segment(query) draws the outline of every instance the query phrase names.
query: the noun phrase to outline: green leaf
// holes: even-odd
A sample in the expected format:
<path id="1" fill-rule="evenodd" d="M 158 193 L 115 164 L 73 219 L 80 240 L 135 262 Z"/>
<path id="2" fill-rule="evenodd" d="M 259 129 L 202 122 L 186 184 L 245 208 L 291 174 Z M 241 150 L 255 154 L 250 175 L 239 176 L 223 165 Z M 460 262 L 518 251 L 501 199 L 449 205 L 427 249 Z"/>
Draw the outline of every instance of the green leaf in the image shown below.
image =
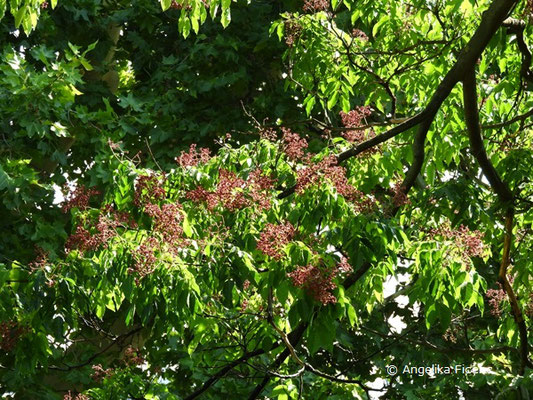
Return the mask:
<path id="1" fill-rule="evenodd" d="M 160 0 L 160 3 L 163 11 L 165 11 L 169 9 L 171 5 L 172 1 L 173 0 Z"/>

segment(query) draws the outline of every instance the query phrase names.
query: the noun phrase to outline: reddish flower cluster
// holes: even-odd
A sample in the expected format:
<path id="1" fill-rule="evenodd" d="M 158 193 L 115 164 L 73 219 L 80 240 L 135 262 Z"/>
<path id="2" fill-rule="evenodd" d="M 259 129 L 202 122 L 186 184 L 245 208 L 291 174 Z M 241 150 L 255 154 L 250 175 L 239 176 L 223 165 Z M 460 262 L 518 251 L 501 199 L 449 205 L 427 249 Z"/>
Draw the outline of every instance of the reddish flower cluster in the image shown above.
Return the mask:
<path id="1" fill-rule="evenodd" d="M 104 370 L 101 364 L 97 364 L 92 366 L 93 371 L 94 371 L 91 377 L 95 382 L 100 382 L 109 377 L 113 375 L 113 370 L 112 368 L 108 368 Z"/>
<path id="2" fill-rule="evenodd" d="M 410 200 L 409 200 L 407 195 L 405 192 L 405 187 L 401 185 L 401 182 L 397 182 L 394 186 L 393 191 L 394 191 L 394 195 L 392 201 L 395 207 L 400 207 L 404 205 L 410 204 Z"/>
<path id="3" fill-rule="evenodd" d="M 331 155 L 326 157 L 317 163 L 308 166 L 297 171 L 296 193 L 302 193 L 308 187 L 319 182 L 320 176 L 327 178 L 335 187 L 338 193 L 353 203 L 356 208 L 359 212 L 369 212 L 374 208 L 375 202 L 349 183 L 346 174 L 346 170 L 344 167 L 337 165 L 337 160 L 335 156 Z"/>
<path id="4" fill-rule="evenodd" d="M 366 41 L 368 40 L 368 36 L 361 30 L 356 28 L 352 30 L 352 37 Z"/>
<path id="5" fill-rule="evenodd" d="M 175 159 L 178 164 L 183 167 L 194 166 L 198 165 L 200 163 L 206 163 L 210 158 L 210 150 L 206 148 L 202 148 L 198 151 L 196 150 L 197 144 L 191 144 L 190 148 L 188 153 L 182 151 L 179 157 Z"/>
<path id="6" fill-rule="evenodd" d="M 165 174 L 158 176 L 154 174 L 150 175 L 143 175 L 138 177 L 137 182 L 135 187 L 134 202 L 135 205 L 140 206 L 144 205 L 148 203 L 154 203 L 165 198 L 166 196 L 166 191 L 163 186 L 166 180 Z"/>
<path id="7" fill-rule="evenodd" d="M 145 207 L 145 211 L 149 216 L 153 218 L 153 230 L 161 234 L 166 243 L 175 244 L 180 243 L 182 239 L 183 229 L 180 223 L 183 219 L 183 215 L 181 212 L 181 205 L 177 203 L 175 204 L 165 204 L 161 207 L 154 204 L 147 204 Z"/>
<path id="8" fill-rule="evenodd" d="M 288 222 L 287 223 L 278 225 L 268 223 L 261 234 L 256 248 L 268 256 L 269 256 L 279 261 L 283 256 L 282 251 L 284 246 L 293 238 L 296 233 L 295 227 Z"/>
<path id="9" fill-rule="evenodd" d="M 483 241 L 483 233 L 477 230 L 471 231 L 467 226 L 460 225 L 458 229 L 451 229 L 449 225 L 445 225 L 437 229 L 430 229 L 430 237 L 434 238 L 435 236 L 439 235 L 455 242 L 456 246 L 461 250 L 464 257 L 466 260 L 470 257 L 482 257 L 484 252 L 485 247 Z"/>
<path id="10" fill-rule="evenodd" d="M 143 364 L 146 360 L 142 356 L 139 349 L 135 348 L 130 345 L 125 349 L 124 354 L 124 362 L 129 366 L 135 366 Z"/>
<path id="11" fill-rule="evenodd" d="M 40 6 L 42 10 L 43 9 L 47 9 L 49 5 L 50 4 L 46 1 L 45 1 L 43 2 L 42 2 Z"/>
<path id="12" fill-rule="evenodd" d="M 117 226 L 136 228 L 136 223 L 132 218 L 129 213 L 114 210 L 113 205 L 107 205 L 102 208 L 101 213 L 98 217 L 98 221 L 95 225 L 93 234 L 82 225 L 77 226 L 76 232 L 67 239 L 65 246 L 67 252 L 77 248 L 81 252 L 92 251 L 102 246 L 106 248 L 110 240 L 117 235 Z"/>
<path id="13" fill-rule="evenodd" d="M 337 299 L 331 292 L 333 290 L 338 286 L 331 280 L 335 277 L 335 271 L 320 268 L 312 265 L 309 265 L 304 267 L 299 267 L 294 271 L 288 274 L 291 279 L 294 286 L 304 288 L 305 291 L 316 300 L 325 305 L 329 303 L 336 303 Z"/>
<path id="14" fill-rule="evenodd" d="M 67 394 L 64 395 L 63 400 L 91 400 L 89 399 L 91 398 L 86 395 L 79 393 L 74 397 L 72 397 L 73 395 L 70 390 L 69 390 Z"/>
<path id="15" fill-rule="evenodd" d="M 241 308 L 240 312 L 243 313 L 248 307 L 249 303 L 247 299 L 243 299 L 241 303 Z"/>
<path id="16" fill-rule="evenodd" d="M 135 262 L 133 266 L 128 269 L 128 273 L 131 274 L 135 273 L 138 276 L 135 279 L 136 284 L 139 285 L 141 279 L 150 274 L 154 271 L 156 267 L 157 259 L 155 255 L 155 250 L 159 247 L 159 243 L 156 238 L 152 237 L 148 237 L 138 248 L 136 252 L 133 255 Z"/>
<path id="17" fill-rule="evenodd" d="M 497 281 L 498 289 L 491 289 L 487 290 L 486 295 L 489 300 L 489 304 L 491 309 L 491 314 L 497 318 L 500 318 L 502 311 L 500 307 L 501 303 L 506 300 L 507 296 L 501 284 Z"/>
<path id="18" fill-rule="evenodd" d="M 243 291 L 247 291 L 248 290 L 250 285 L 250 281 L 249 280 L 245 280 L 243 283 Z"/>
<path id="19" fill-rule="evenodd" d="M 276 141 L 277 137 L 277 134 L 275 129 L 271 128 L 267 128 L 261 127 L 259 130 L 259 135 L 261 139 L 264 139 L 270 141 Z"/>
<path id="20" fill-rule="evenodd" d="M 302 31 L 302 26 L 296 22 L 292 21 L 285 21 L 284 25 L 285 37 L 285 42 L 288 47 L 292 47 L 301 35 Z"/>
<path id="21" fill-rule="evenodd" d="M 219 173 L 219 182 L 215 191 L 210 192 L 203 188 L 199 187 L 186 193 L 186 198 L 195 202 L 206 202 L 208 209 L 213 210 L 219 204 L 231 211 L 244 208 L 256 203 L 260 208 L 265 209 L 270 208 L 270 201 L 268 191 L 272 189 L 274 184 L 274 180 L 267 176 L 263 175 L 260 169 L 254 170 L 249 176 L 247 181 L 239 177 L 234 173 L 220 168 Z"/>
<path id="22" fill-rule="evenodd" d="M 324 305 L 331 303 L 333 304 L 337 302 L 336 298 L 331 292 L 337 287 L 333 280 L 339 274 L 351 272 L 353 270 L 347 257 L 342 256 L 339 262 L 335 268 L 331 268 L 319 267 L 311 265 L 305 266 L 300 266 L 294 271 L 287 274 L 292 281 L 293 285 L 304 289 L 306 293 Z"/>
<path id="23" fill-rule="evenodd" d="M 36 254 L 36 256 L 34 260 L 28 264 L 29 267 L 31 272 L 44 269 L 48 261 L 48 253 L 46 252 L 41 248 L 36 246 L 35 250 Z"/>
<path id="24" fill-rule="evenodd" d="M 457 342 L 457 337 L 453 328 L 451 327 L 449 327 L 445 332 L 443 336 L 443 339 L 450 342 L 455 343 Z"/>
<path id="25" fill-rule="evenodd" d="M 362 126 L 362 122 L 367 116 L 371 115 L 371 110 L 369 106 L 359 106 L 347 113 L 340 111 L 341 120 L 345 128 L 358 128 Z M 343 137 L 347 140 L 352 143 L 360 143 L 366 139 L 365 134 L 363 129 L 356 129 L 352 130 L 348 130 L 343 133 Z M 373 132 L 369 133 L 372 134 Z"/>
<path id="26" fill-rule="evenodd" d="M 6 352 L 10 351 L 15 347 L 21 336 L 28 332 L 30 330 L 26 327 L 22 326 L 15 321 L 8 321 L 0 322 L 0 349 Z"/>
<path id="27" fill-rule="evenodd" d="M 304 150 L 309 146 L 306 140 L 302 138 L 296 133 L 292 132 L 289 128 L 281 128 L 283 135 L 282 139 L 285 144 L 284 151 L 288 158 L 292 160 L 298 160 L 304 158 Z"/>
<path id="28" fill-rule="evenodd" d="M 326 0 L 306 0 L 304 3 L 303 7 L 303 11 L 305 12 L 309 12 L 313 13 L 321 11 L 327 10 L 329 6 L 329 2 Z"/>
<path id="29" fill-rule="evenodd" d="M 339 272 L 346 273 L 351 272 L 353 269 L 351 265 L 350 266 L 349 261 L 347 257 L 342 256 L 338 265 L 337 266 Z"/>
<path id="30" fill-rule="evenodd" d="M 93 188 L 87 189 L 84 185 L 77 187 L 74 191 L 67 193 L 65 202 L 62 207 L 62 211 L 65 213 L 73 208 L 77 208 L 83 210 L 87 209 L 91 197 L 101 194 L 99 191 Z"/>

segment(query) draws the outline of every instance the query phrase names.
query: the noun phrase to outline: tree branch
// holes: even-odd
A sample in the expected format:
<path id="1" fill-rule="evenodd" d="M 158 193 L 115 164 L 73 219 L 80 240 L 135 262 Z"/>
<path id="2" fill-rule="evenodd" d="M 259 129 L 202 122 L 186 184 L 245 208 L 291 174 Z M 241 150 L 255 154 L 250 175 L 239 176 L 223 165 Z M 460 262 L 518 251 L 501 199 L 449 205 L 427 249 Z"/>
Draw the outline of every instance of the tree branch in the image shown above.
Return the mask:
<path id="1" fill-rule="evenodd" d="M 527 329 L 522 312 L 518 304 L 516 296 L 510 283 L 507 277 L 507 271 L 510 264 L 510 252 L 512 245 L 512 234 L 514 214 L 513 195 L 508 186 L 500 177 L 488 157 L 483 144 L 480 127 L 477 100 L 475 69 L 471 67 L 465 73 L 463 84 L 465 119 L 468 130 L 470 145 L 473 154 L 477 160 L 484 174 L 487 178 L 492 188 L 505 208 L 505 222 L 504 241 L 502 259 L 499 271 L 498 278 L 504 289 L 510 301 L 513 316 L 519 330 L 520 338 L 520 350 L 521 362 L 519 371 L 520 375 L 524 374 L 526 365 L 532 366 L 528 358 L 529 354 L 528 343 Z"/>

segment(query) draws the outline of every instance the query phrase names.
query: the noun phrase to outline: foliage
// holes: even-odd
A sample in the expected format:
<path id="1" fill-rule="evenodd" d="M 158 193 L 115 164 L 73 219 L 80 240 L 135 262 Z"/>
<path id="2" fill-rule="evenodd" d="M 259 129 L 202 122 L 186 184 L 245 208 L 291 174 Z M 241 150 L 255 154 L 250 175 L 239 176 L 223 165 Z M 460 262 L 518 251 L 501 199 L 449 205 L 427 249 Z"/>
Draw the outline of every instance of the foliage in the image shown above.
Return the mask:
<path id="1" fill-rule="evenodd" d="M 532 278 L 533 166 L 530 25 L 533 8 L 529 1 L 349 1 L 261 2 L 136 0 L 112 2 L 63 0 L 57 4 L 12 1 L 1 26 L 0 111 L 3 146 L 0 150 L 0 333 L 0 387 L 7 397 L 54 399 L 185 399 L 221 397 L 291 399 L 301 398 L 526 398 L 533 393 L 530 353 L 533 310 Z M 465 367 L 454 374 L 405 373 L 403 368 L 433 366 Z M 398 373 L 390 375 L 389 365 L 398 366 Z"/>

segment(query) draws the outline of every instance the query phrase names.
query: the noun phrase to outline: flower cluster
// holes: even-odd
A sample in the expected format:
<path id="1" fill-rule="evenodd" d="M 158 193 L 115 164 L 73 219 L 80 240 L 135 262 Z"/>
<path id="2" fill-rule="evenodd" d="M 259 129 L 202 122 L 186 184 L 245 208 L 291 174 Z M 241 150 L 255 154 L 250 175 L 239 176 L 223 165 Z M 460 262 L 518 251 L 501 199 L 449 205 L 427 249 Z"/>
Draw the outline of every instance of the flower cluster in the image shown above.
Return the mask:
<path id="1" fill-rule="evenodd" d="M 46 252 L 41 248 L 36 246 L 35 253 L 36 251 L 36 256 L 34 260 L 28 264 L 28 268 L 29 267 L 31 272 L 34 272 L 38 270 L 43 270 L 47 264 L 48 262 L 48 253 Z"/>
<path id="2" fill-rule="evenodd" d="M 296 22 L 287 20 L 284 24 L 285 38 L 285 42 L 288 47 L 292 47 L 301 35 L 302 33 L 302 26 Z"/>
<path id="3" fill-rule="evenodd" d="M 361 30 L 356 28 L 352 30 L 352 37 L 365 41 L 368 41 L 368 36 Z"/>
<path id="4" fill-rule="evenodd" d="M 338 193 L 354 204 L 355 208 L 360 212 L 369 212 L 375 207 L 375 201 L 368 197 L 349 183 L 346 174 L 346 170 L 344 167 L 337 165 L 337 160 L 335 156 L 330 155 L 318 162 L 309 165 L 297 171 L 296 193 L 302 193 L 308 187 L 312 185 L 317 184 L 322 176 L 329 180 L 336 189 Z"/>
<path id="5" fill-rule="evenodd" d="M 206 148 L 201 148 L 198 152 L 196 148 L 198 146 L 195 144 L 191 144 L 190 148 L 188 153 L 182 151 L 179 157 L 174 160 L 182 167 L 195 166 L 201 163 L 206 163 L 210 158 L 210 150 Z"/>
<path id="6" fill-rule="evenodd" d="M 109 377 L 113 375 L 113 370 L 112 368 L 108 368 L 104 370 L 101 364 L 97 364 L 92 366 L 93 371 L 94 371 L 91 377 L 95 382 L 100 382 Z"/>
<path id="7" fill-rule="evenodd" d="M 90 398 L 86 395 L 79 393 L 78 393 L 74 398 L 72 392 L 69 390 L 67 394 L 64 395 L 63 400 L 90 400 Z"/>
<path id="8" fill-rule="evenodd" d="M 261 139 L 267 140 L 272 142 L 276 141 L 277 137 L 277 135 L 276 130 L 272 128 L 262 127 L 261 127 L 258 132 Z"/>
<path id="9" fill-rule="evenodd" d="M 80 210 L 86 210 L 88 207 L 90 199 L 93 196 L 99 195 L 101 193 L 99 191 L 93 188 L 88 189 L 82 185 L 77 187 L 74 191 L 69 192 L 66 196 L 66 199 L 62 207 L 62 211 L 65 213 L 73 208 L 77 208 Z"/>
<path id="10" fill-rule="evenodd" d="M 161 234 L 165 242 L 171 244 L 176 244 L 181 242 L 182 240 L 183 229 L 180 222 L 183 220 L 183 215 L 181 212 L 181 205 L 177 203 L 173 204 L 165 204 L 161 207 L 155 204 L 147 204 L 145 207 L 145 211 L 149 216 L 153 218 L 153 230 Z"/>
<path id="11" fill-rule="evenodd" d="M 159 243 L 155 237 L 149 237 L 143 241 L 143 242 L 137 249 L 133 256 L 135 260 L 133 267 L 128 268 L 128 273 L 138 275 L 135 279 L 136 284 L 139 285 L 141 279 L 150 274 L 155 270 L 157 261 L 157 257 L 155 255 L 155 250 L 159 247 Z"/>
<path id="12" fill-rule="evenodd" d="M 14 320 L 8 321 L 0 322 L 0 349 L 6 352 L 10 351 L 15 347 L 19 340 L 21 336 L 28 332 L 29 330 L 28 328 L 21 325 Z"/>
<path id="13" fill-rule="evenodd" d="M 487 290 L 486 295 L 489 300 L 489 305 L 491 309 L 491 314 L 497 318 L 500 318 L 502 311 L 500 307 L 501 303 L 506 300 L 507 296 L 501 284 L 497 281 L 498 289 L 491 289 Z"/>
<path id="14" fill-rule="evenodd" d="M 129 366 L 135 366 L 143 364 L 146 360 L 142 356 L 139 349 L 135 348 L 130 345 L 125 349 L 124 354 L 124 362 Z"/>
<path id="15" fill-rule="evenodd" d="M 340 113 L 342 124 L 347 128 L 360 128 L 364 119 L 371 114 L 371 110 L 369 106 L 359 106 L 354 109 L 346 113 L 342 111 Z M 343 137 L 348 141 L 352 143 L 360 143 L 366 139 L 364 129 L 355 129 L 353 130 L 348 130 L 343 133 Z"/>
<path id="16" fill-rule="evenodd" d="M 294 271 L 288 274 L 291 279 L 294 286 L 303 288 L 311 297 L 325 305 L 329 303 L 336 303 L 337 299 L 331 292 L 333 290 L 338 286 L 332 281 L 335 276 L 335 271 L 322 268 L 311 265 L 299 267 Z"/>
<path id="17" fill-rule="evenodd" d="M 268 223 L 264 230 L 263 230 L 257 243 L 257 249 L 269 256 L 279 261 L 283 256 L 282 251 L 284 246 L 291 241 L 296 233 L 295 227 L 288 222 L 287 223 L 278 225 Z"/>
<path id="18" fill-rule="evenodd" d="M 166 196 L 166 191 L 163 186 L 166 180 L 165 174 L 159 176 L 154 174 L 151 175 L 143 175 L 138 177 L 135 187 L 134 202 L 135 205 L 140 206 L 144 205 L 148 203 L 154 203 L 165 198 Z"/>
<path id="19" fill-rule="evenodd" d="M 393 189 L 394 195 L 392 201 L 395 207 L 401 207 L 401 206 L 410 204 L 410 201 L 406 193 L 405 187 L 403 186 L 402 186 L 401 182 L 396 182 Z"/>
<path id="20" fill-rule="evenodd" d="M 306 140 L 302 138 L 296 133 L 292 132 L 289 128 L 281 128 L 283 134 L 282 139 L 284 143 L 284 151 L 288 158 L 292 160 L 298 160 L 304 158 L 304 150 L 309 146 Z"/>
<path id="21" fill-rule="evenodd" d="M 305 12 L 309 12 L 313 13 L 321 11 L 327 10 L 329 6 L 329 2 L 326 0 L 305 0 L 303 7 L 303 11 Z"/>
<path id="22" fill-rule="evenodd" d="M 483 257 L 485 250 L 485 246 L 483 242 L 483 233 L 478 230 L 471 231 L 468 227 L 461 225 L 456 229 L 452 229 L 450 226 L 445 224 L 437 229 L 430 229 L 430 237 L 434 239 L 437 236 L 441 236 L 454 242 L 455 242 L 457 248 L 461 250 L 461 254 L 465 260 L 471 257 Z"/>
<path id="23" fill-rule="evenodd" d="M 456 343 L 457 341 L 456 330 L 451 326 L 449 327 L 448 327 L 443 336 L 443 339 L 449 342 Z"/>
<path id="24" fill-rule="evenodd" d="M 313 266 L 315 265 L 300 266 L 295 270 L 287 274 L 291 280 L 293 285 L 304 289 L 307 294 L 324 305 L 331 303 L 333 304 L 337 302 L 337 298 L 331 293 L 337 286 L 332 280 L 340 274 L 351 272 L 353 270 L 347 257 L 342 256 L 339 263 L 334 268 L 328 268 L 324 266 Z"/>
<path id="25" fill-rule="evenodd" d="M 195 189 L 190 191 L 186 194 L 186 198 L 195 202 L 206 202 L 208 209 L 212 210 L 220 204 L 225 208 L 231 211 L 238 210 L 256 203 L 262 209 L 270 209 L 269 191 L 273 188 L 274 180 L 269 177 L 264 175 L 259 168 L 251 172 L 247 180 L 238 177 L 235 173 L 220 168 L 219 173 L 219 182 L 215 191 L 211 192 L 201 187 Z"/>
<path id="26" fill-rule="evenodd" d="M 94 226 L 92 233 L 82 225 L 78 225 L 75 232 L 67 240 L 65 244 L 65 248 L 67 252 L 77 248 L 81 252 L 92 251 L 102 247 L 107 248 L 109 241 L 116 236 L 118 227 L 136 227 L 136 223 L 128 212 L 115 210 L 112 205 L 105 205 L 98 216 L 98 220 Z"/>

